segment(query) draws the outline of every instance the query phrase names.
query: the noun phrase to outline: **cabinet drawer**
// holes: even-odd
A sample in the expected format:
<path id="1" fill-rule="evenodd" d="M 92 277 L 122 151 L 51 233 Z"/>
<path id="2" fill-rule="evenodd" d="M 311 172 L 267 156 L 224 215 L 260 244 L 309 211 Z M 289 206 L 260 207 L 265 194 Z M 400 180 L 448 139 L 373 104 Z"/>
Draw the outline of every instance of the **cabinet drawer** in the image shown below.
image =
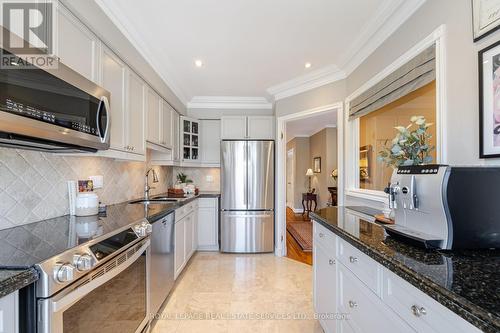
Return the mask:
<path id="1" fill-rule="evenodd" d="M 345 241 L 339 238 L 339 250 L 338 257 L 341 262 L 349 269 L 365 284 L 374 292 L 380 296 L 381 267 L 377 262 Z"/>
<path id="2" fill-rule="evenodd" d="M 442 305 L 395 274 L 384 268 L 383 271 L 383 292 L 382 296 L 385 303 L 390 307 L 411 326 L 419 332 L 482 332 Z"/>
<path id="3" fill-rule="evenodd" d="M 330 255 L 336 257 L 337 255 L 337 247 L 336 242 L 337 236 L 331 231 L 324 227 L 318 222 L 314 222 L 313 227 L 313 243 L 317 243 L 327 250 Z"/>
<path id="4" fill-rule="evenodd" d="M 175 221 L 176 223 L 187 215 L 192 212 L 196 209 L 198 208 L 197 200 L 194 200 L 185 205 L 182 206 L 175 210 Z"/>
<path id="5" fill-rule="evenodd" d="M 341 263 L 337 266 L 339 274 L 339 312 L 347 314 L 348 318 L 347 323 L 344 322 L 342 326 L 349 325 L 351 330 L 346 330 L 358 333 L 363 332 L 369 333 L 374 332 L 414 332 L 414 330 L 409 326 L 388 307 L 370 290 L 348 269 Z"/>

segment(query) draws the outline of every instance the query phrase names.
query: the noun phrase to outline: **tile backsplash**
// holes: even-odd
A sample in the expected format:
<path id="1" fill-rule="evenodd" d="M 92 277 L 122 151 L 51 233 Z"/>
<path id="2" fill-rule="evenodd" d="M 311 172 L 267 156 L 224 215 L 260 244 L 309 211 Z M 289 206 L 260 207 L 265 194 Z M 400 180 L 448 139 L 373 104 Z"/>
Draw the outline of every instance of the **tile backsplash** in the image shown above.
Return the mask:
<path id="1" fill-rule="evenodd" d="M 65 215 L 69 212 L 68 203 L 67 180 L 85 179 L 93 175 L 104 175 L 104 188 L 96 190 L 102 203 L 111 204 L 122 202 L 143 196 L 144 184 L 144 176 L 149 164 L 141 162 L 122 162 L 111 159 L 98 157 L 76 157 L 31 151 L 0 148 L 0 229 L 2 229 Z M 159 177 L 160 182 L 153 185 L 152 194 L 166 192 L 173 182 L 172 167 L 155 167 Z"/>
<path id="2" fill-rule="evenodd" d="M 188 167 L 190 168 L 182 167 L 174 167 L 173 169 L 172 180 L 174 184 L 176 181 L 176 177 L 178 173 L 182 172 L 187 175 L 189 179 L 193 180 L 196 186 L 202 191 L 220 191 L 220 168 L 196 168 Z M 213 181 L 208 181 L 206 177 L 211 177 Z"/>

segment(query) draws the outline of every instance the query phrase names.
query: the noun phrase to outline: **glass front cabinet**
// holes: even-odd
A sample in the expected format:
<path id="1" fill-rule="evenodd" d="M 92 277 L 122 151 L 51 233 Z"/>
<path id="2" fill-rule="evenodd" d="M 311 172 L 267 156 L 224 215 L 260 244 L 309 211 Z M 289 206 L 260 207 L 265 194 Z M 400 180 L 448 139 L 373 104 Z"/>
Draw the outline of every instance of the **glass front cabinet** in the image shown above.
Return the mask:
<path id="1" fill-rule="evenodd" d="M 199 120 L 187 117 L 181 116 L 181 125 L 180 137 L 182 160 L 183 162 L 187 162 L 200 163 L 200 149 L 199 145 L 200 133 L 200 124 Z"/>

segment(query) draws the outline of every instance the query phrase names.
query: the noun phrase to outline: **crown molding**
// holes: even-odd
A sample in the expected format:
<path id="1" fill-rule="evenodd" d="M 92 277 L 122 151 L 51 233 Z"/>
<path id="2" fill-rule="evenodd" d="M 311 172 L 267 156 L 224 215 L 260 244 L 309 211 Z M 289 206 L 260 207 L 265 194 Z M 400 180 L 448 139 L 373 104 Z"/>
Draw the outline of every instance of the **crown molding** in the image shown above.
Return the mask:
<path id="1" fill-rule="evenodd" d="M 274 97 L 274 100 L 278 100 L 296 95 L 319 87 L 328 84 L 345 79 L 358 67 L 419 8 L 424 4 L 426 0 L 387 0 L 364 26 L 360 35 L 342 55 L 339 62 L 340 66 L 330 65 L 319 69 L 315 71 L 284 82 L 271 87 L 266 90 L 268 94 Z"/>
<path id="2" fill-rule="evenodd" d="M 187 109 L 255 109 L 253 110 L 261 109 L 270 110 L 273 108 L 273 104 L 269 102 L 266 98 L 262 97 L 249 97 L 227 96 L 195 96 L 187 104 Z"/>
<path id="3" fill-rule="evenodd" d="M 124 14 L 120 8 L 107 1 L 101 0 L 94 0 L 97 4 L 122 33 L 130 42 L 142 56 L 146 61 L 157 73 L 161 78 L 185 106 L 187 102 L 187 98 L 183 90 L 172 79 L 173 76 L 165 65 L 165 59 L 162 59 L 163 57 L 154 56 L 150 49 L 144 41 L 144 40 Z M 168 73 L 168 78 L 163 74 Z"/>
<path id="4" fill-rule="evenodd" d="M 341 80 L 346 78 L 346 74 L 335 65 L 330 65 L 309 73 L 271 87 L 266 90 L 268 94 L 273 96 L 275 101 L 292 96 L 333 82 Z"/>

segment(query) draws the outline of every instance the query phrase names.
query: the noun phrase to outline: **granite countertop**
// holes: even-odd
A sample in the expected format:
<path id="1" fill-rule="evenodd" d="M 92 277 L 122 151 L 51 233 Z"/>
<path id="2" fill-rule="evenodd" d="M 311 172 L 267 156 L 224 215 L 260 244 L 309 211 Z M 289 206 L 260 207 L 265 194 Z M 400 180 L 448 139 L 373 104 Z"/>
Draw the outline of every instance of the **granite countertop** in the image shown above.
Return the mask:
<path id="1" fill-rule="evenodd" d="M 7 229 L 0 230 L 0 296 L 6 295 L 22 288 L 34 282 L 39 278 L 34 265 L 76 246 L 114 231 L 128 225 L 136 223 L 146 218 L 151 224 L 167 215 L 173 211 L 197 198 L 209 197 L 213 198 L 221 195 L 216 192 L 201 192 L 197 195 L 183 198 L 176 202 L 170 202 L 148 205 L 123 203 L 108 206 L 105 214 L 86 217 L 64 216 Z M 165 196 L 167 194 L 160 194 L 153 197 Z"/>
<path id="2" fill-rule="evenodd" d="M 364 220 L 357 214 L 347 207 L 329 207 L 310 214 L 311 218 L 324 226 L 390 270 L 463 318 L 485 332 L 500 332 L 500 250 L 467 250 L 459 251 L 427 250 L 407 244 L 386 235 L 384 229 L 380 225 Z"/>

